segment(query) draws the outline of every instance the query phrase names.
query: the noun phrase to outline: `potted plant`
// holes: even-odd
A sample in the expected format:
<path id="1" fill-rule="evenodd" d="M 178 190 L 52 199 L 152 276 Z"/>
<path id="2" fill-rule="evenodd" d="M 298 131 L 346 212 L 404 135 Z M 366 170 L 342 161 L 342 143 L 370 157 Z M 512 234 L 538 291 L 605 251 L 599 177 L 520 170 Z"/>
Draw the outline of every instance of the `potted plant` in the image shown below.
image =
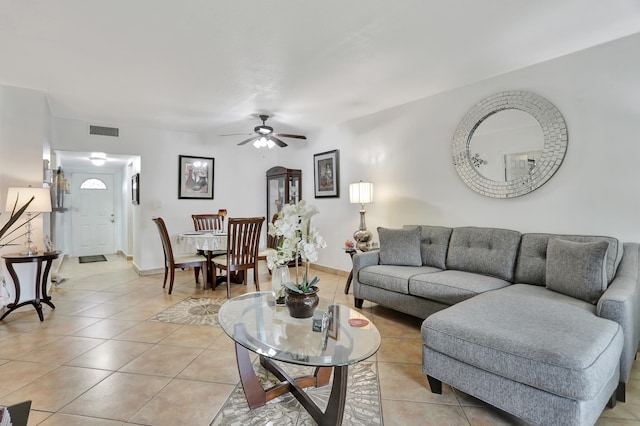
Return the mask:
<path id="1" fill-rule="evenodd" d="M 18 203 L 18 199 L 16 198 L 9 220 L 0 229 L 0 248 L 10 245 L 14 245 L 14 241 L 26 234 L 26 231 L 16 236 L 11 234 L 13 234 L 25 224 L 34 218 L 35 216 L 10 231 L 11 227 L 15 224 L 26 210 L 30 203 L 34 200 L 33 195 L 23 206 L 16 210 Z M 8 303 L 10 295 L 6 287 L 6 283 L 3 276 L 0 286 L 0 308 Z M 5 241 L 5 237 L 8 237 L 12 235 L 11 239 L 9 241 Z"/>
<path id="2" fill-rule="evenodd" d="M 6 224 L 0 229 L 0 248 L 4 247 L 8 245 L 13 245 L 13 242 L 26 234 L 26 232 L 16 236 L 13 236 L 12 239 L 7 242 L 3 241 L 3 240 L 11 235 L 32 219 L 37 216 L 34 216 L 9 232 L 9 230 L 19 219 L 26 210 L 27 208 L 34 199 L 33 195 L 23 206 L 16 210 L 18 203 L 18 198 L 16 198 L 10 217 Z"/>
<path id="3" fill-rule="evenodd" d="M 285 302 L 292 317 L 307 318 L 312 316 L 319 300 L 317 296 L 319 277 L 309 278 L 309 272 L 310 262 L 318 260 L 318 249 L 326 247 L 325 241 L 311 224 L 312 217 L 320 212 L 315 207 L 302 200 L 295 204 L 284 205 L 277 218 L 269 227 L 268 233 L 272 236 L 281 238 L 276 250 L 267 256 L 268 267 L 272 270 L 280 265 L 287 265 L 290 261 L 295 261 L 295 283 L 288 281 L 282 283 L 286 295 Z M 305 273 L 300 277 L 300 261 L 304 261 Z"/>

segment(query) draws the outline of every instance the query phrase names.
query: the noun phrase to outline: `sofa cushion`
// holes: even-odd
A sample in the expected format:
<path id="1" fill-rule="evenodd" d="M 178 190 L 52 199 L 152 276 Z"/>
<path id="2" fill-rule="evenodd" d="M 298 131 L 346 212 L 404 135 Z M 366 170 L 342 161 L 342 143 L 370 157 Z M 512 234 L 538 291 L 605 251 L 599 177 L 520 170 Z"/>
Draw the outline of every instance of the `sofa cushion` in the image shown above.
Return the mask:
<path id="1" fill-rule="evenodd" d="M 607 381 L 618 369 L 623 342 L 622 329 L 616 322 L 597 317 L 593 305 L 540 287 L 523 284 L 516 284 L 497 290 L 484 293 L 436 313 L 425 319 L 422 328 L 422 335 L 426 346 L 436 351 L 465 363 L 517 382 L 558 395 L 577 400 L 589 400 L 595 397 Z"/>
<path id="2" fill-rule="evenodd" d="M 606 269 L 607 279 L 607 283 L 610 283 L 614 277 L 623 254 L 623 245 L 617 238 L 601 236 L 548 234 L 536 233 L 530 233 L 528 234 L 523 234 L 516 266 L 515 277 L 515 282 L 544 286 L 546 285 L 546 264 L 548 241 L 553 238 L 577 242 L 589 242 L 606 241 L 609 245 L 607 252 Z"/>
<path id="3" fill-rule="evenodd" d="M 450 237 L 453 229 L 451 228 L 436 226 L 414 225 L 404 225 L 404 229 L 419 227 L 421 230 L 420 249 L 423 266 L 431 266 L 442 269 L 446 269 L 446 258 Z"/>
<path id="4" fill-rule="evenodd" d="M 441 271 L 437 268 L 421 266 L 413 267 L 390 265 L 372 265 L 360 269 L 357 279 L 362 284 L 404 294 L 409 294 L 408 286 L 409 280 L 412 276 L 424 273 Z"/>
<path id="5" fill-rule="evenodd" d="M 512 230 L 489 228 L 462 227 L 453 229 L 450 241 L 445 268 L 477 273 L 497 277 L 512 283 L 517 253 L 520 241 L 520 233 Z"/>
<path id="6" fill-rule="evenodd" d="M 420 251 L 420 243 L 421 231 L 419 228 L 401 229 L 392 229 L 377 227 L 380 243 L 380 264 L 389 265 L 422 266 L 422 261 Z"/>
<path id="7" fill-rule="evenodd" d="M 581 243 L 557 239 L 550 239 L 548 243 L 546 269 L 546 287 L 551 290 L 587 301 L 594 304 L 598 301 L 607 286 L 606 269 L 605 263 L 607 250 L 609 245 L 606 241 Z"/>
<path id="8" fill-rule="evenodd" d="M 484 292 L 504 287 L 511 284 L 509 282 L 498 278 L 483 275 L 461 271 L 451 270 L 446 271 L 422 274 L 412 276 L 409 281 L 409 294 L 451 305 L 455 304 Z"/>

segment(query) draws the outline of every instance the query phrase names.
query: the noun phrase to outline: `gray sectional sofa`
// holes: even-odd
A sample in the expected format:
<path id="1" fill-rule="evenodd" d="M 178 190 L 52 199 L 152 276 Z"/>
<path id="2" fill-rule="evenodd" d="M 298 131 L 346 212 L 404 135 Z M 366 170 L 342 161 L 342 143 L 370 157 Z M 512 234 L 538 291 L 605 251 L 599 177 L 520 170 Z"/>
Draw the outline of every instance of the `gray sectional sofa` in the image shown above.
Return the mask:
<path id="1" fill-rule="evenodd" d="M 355 305 L 360 308 L 365 299 L 423 319 L 423 371 L 427 376 L 432 392 L 439 393 L 444 382 L 534 424 L 565 425 L 587 425 L 595 423 L 605 406 L 625 399 L 625 385 L 628 381 L 640 338 L 640 244 L 622 243 L 613 237 L 579 235 L 523 234 L 513 230 L 469 227 L 455 228 L 411 225 L 399 230 L 379 228 L 380 250 L 356 254 L 353 258 L 353 276 Z"/>

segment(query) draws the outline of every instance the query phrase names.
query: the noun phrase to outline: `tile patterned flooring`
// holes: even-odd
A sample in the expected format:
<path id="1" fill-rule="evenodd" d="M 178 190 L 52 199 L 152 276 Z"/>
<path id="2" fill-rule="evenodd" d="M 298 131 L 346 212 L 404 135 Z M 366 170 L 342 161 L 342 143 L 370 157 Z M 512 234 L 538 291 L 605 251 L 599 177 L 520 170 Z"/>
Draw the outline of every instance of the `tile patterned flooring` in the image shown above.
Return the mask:
<path id="1" fill-rule="evenodd" d="M 161 288 L 162 275 L 139 277 L 123 257 L 112 255 L 107 262 L 79 264 L 77 258 L 66 259 L 59 274 L 67 278 L 51 291 L 56 310 L 44 307 L 45 321 L 41 323 L 32 307 L 22 307 L 0 323 L 0 404 L 12 404 L 29 398 L 33 401 L 29 425 L 208 425 L 239 381 L 232 342 L 219 327 L 173 324 L 149 321 L 154 315 L 190 296 L 225 297 L 226 289 L 222 286 L 215 291 L 202 289 L 194 284 L 192 271 L 178 272 L 172 296 Z M 371 360 L 378 363 L 384 425 L 480 425 L 521 424 L 518 420 L 446 385 L 442 395 L 433 395 L 421 370 L 420 320 L 367 302 L 362 311 L 377 325 L 382 337 L 381 349 Z M 640 361 L 636 361 L 631 380 L 627 388 L 627 401 L 603 412 L 598 425 L 640 425 Z M 352 295 L 343 295 L 345 278 L 317 271 L 320 278 L 321 296 L 353 307 Z M 271 281 L 265 266 L 261 264 L 260 277 L 263 290 L 269 288 Z M 233 296 L 255 289 L 251 282 L 247 287 L 232 284 Z"/>

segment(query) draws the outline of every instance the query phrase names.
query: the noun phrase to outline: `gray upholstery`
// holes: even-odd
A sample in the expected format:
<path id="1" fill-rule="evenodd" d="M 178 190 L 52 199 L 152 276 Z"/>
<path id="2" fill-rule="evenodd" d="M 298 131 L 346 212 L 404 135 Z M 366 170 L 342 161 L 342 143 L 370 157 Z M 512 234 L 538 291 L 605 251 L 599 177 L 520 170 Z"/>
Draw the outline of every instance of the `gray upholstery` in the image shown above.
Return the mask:
<path id="1" fill-rule="evenodd" d="M 582 426 L 595 424 L 604 407 L 617 386 L 619 376 L 616 370 L 602 387 L 598 395 L 592 400 L 576 400 L 559 396 L 515 381 L 462 362 L 458 360 L 423 346 L 423 360 L 430 360 L 427 364 L 423 364 L 423 372 L 492 405 L 523 419 L 534 425 L 545 426 Z"/>
<path id="2" fill-rule="evenodd" d="M 546 287 L 551 290 L 595 304 L 600 298 L 607 286 L 606 269 L 605 262 L 608 243 L 604 241 L 596 242 L 574 242 L 553 238 L 549 240 L 547 252 Z"/>
<path id="3" fill-rule="evenodd" d="M 514 271 L 517 253 L 520 242 L 520 233 L 512 230 L 488 228 L 463 227 L 454 229 L 451 236 L 446 263 L 446 269 L 452 269 L 492 276 L 513 282 Z"/>
<path id="4" fill-rule="evenodd" d="M 414 225 L 404 225 L 404 229 L 419 227 L 421 230 L 420 251 L 421 251 L 422 264 L 426 266 L 430 266 L 442 269 L 445 269 L 447 252 L 450 238 L 453 229 L 451 228 L 436 226 Z"/>
<path id="5" fill-rule="evenodd" d="M 640 244 L 620 242 L 610 237 L 540 234 L 520 234 L 515 231 L 484 228 L 456 228 L 452 231 L 447 250 L 442 245 L 448 228 L 421 226 L 421 263 L 437 262 L 437 257 L 446 252 L 445 270 L 438 268 L 381 265 L 378 252 L 359 253 L 353 256 L 353 279 L 356 304 L 368 300 L 427 320 L 423 324 L 423 371 L 433 377 L 535 424 L 594 424 L 618 384 L 628 384 L 640 336 Z M 547 260 L 549 242 L 551 238 L 583 243 L 606 241 L 605 279 L 600 278 L 599 291 L 606 288 L 595 304 L 545 288 L 548 280 L 556 290 L 567 281 L 575 280 L 574 285 L 601 275 L 600 254 L 578 266 L 568 261 L 566 252 L 554 253 L 553 243 Z M 616 393 L 619 400 L 624 401 L 624 385 Z M 549 261 L 551 265 L 550 280 L 546 279 Z M 585 274 L 584 268 L 593 270 Z"/>
<path id="6" fill-rule="evenodd" d="M 484 293 L 433 315 L 426 319 L 423 325 L 423 339 L 427 347 L 463 362 L 515 381 L 571 399 L 588 400 L 593 399 L 618 367 L 623 341 L 622 330 L 619 324 L 595 316 L 588 306 L 578 306 L 568 297 L 539 287 L 518 284 L 500 290 Z"/>
<path id="7" fill-rule="evenodd" d="M 425 273 L 412 276 L 409 280 L 409 294 L 433 300 L 450 305 L 463 301 L 486 291 L 493 290 L 504 287 L 511 284 L 509 282 L 493 277 L 461 271 L 450 270 L 446 271 L 431 273 Z"/>
<path id="8" fill-rule="evenodd" d="M 546 264 L 548 240 L 551 238 L 559 238 L 565 240 L 579 242 L 586 242 L 607 241 L 609 245 L 606 264 L 607 272 L 607 282 L 610 283 L 615 275 L 617 269 L 623 255 L 623 246 L 617 238 L 602 236 L 570 235 L 535 233 L 529 233 L 522 235 L 516 268 L 514 282 L 545 286 Z"/>
<path id="9" fill-rule="evenodd" d="M 398 293 L 409 294 L 409 280 L 412 276 L 425 273 L 439 271 L 439 269 L 430 267 L 420 266 L 379 265 L 373 265 L 359 270 L 359 280 L 365 282 L 371 286 L 387 289 Z"/>
<path id="10" fill-rule="evenodd" d="M 598 316 L 614 321 L 622 326 L 624 334 L 625 343 L 620 363 L 620 381 L 625 383 L 629 380 L 640 338 L 640 289 L 638 285 L 640 278 L 640 244 L 634 243 L 624 243 L 624 256 L 618 268 L 616 276 L 598 302 L 596 312 Z"/>
<path id="11" fill-rule="evenodd" d="M 417 228 L 401 229 L 390 229 L 379 227 L 377 228 L 380 242 L 380 263 L 386 265 L 394 265 L 417 266 L 422 265 L 422 260 L 420 252 L 420 244 L 421 230 Z"/>
<path id="12" fill-rule="evenodd" d="M 450 305 L 410 295 L 393 292 L 388 291 L 388 290 L 367 285 L 362 287 L 360 295 L 365 299 L 397 311 L 404 312 L 418 318 L 423 319 L 434 313 L 449 307 Z"/>

